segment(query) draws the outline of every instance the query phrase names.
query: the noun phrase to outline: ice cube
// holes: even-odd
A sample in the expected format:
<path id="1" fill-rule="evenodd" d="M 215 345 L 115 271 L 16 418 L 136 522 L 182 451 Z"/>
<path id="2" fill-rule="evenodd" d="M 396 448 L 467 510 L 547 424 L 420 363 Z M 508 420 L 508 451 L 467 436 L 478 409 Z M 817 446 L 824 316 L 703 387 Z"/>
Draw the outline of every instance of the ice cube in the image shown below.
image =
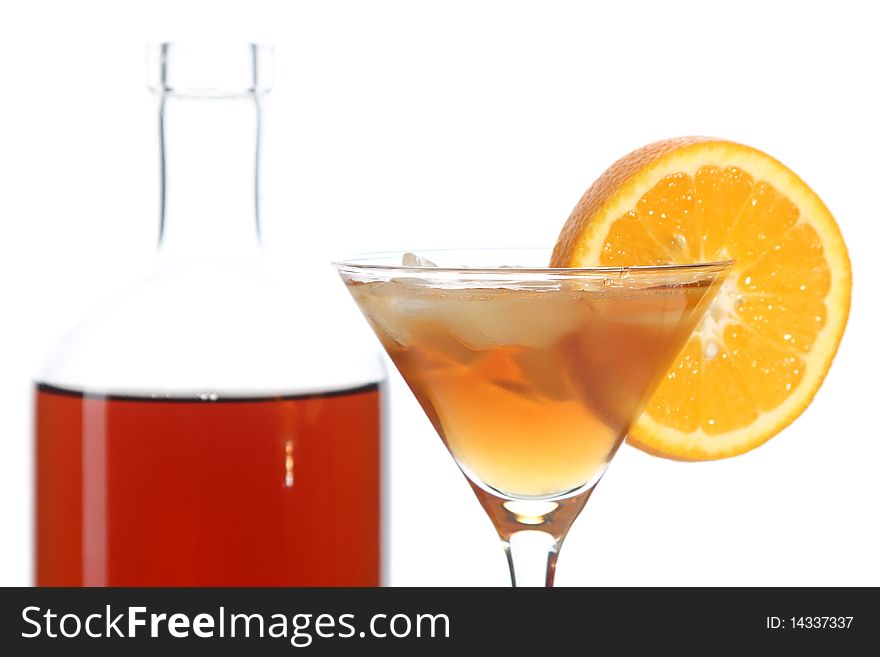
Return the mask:
<path id="1" fill-rule="evenodd" d="M 393 282 L 377 281 L 349 287 L 351 292 L 363 313 L 369 321 L 382 342 L 395 344 L 400 347 L 404 347 L 410 342 L 410 334 L 409 319 L 402 311 L 398 300 L 400 285 Z"/>
<path id="2" fill-rule="evenodd" d="M 437 264 L 429 260 L 411 252 L 405 252 L 402 257 L 402 265 L 408 267 L 437 267 Z"/>
<path id="3" fill-rule="evenodd" d="M 547 348 L 566 334 L 576 329 L 580 320 L 580 308 L 569 300 L 536 292 L 532 293 L 499 289 L 468 292 L 448 291 L 450 299 L 437 305 L 432 314 L 438 323 L 444 326 L 469 348 L 479 350 L 506 345 L 514 345 L 537 348 Z"/>
<path id="4" fill-rule="evenodd" d="M 552 400 L 564 400 L 573 396 L 563 364 L 559 362 L 559 351 L 549 349 L 533 349 L 525 348 L 513 356 L 513 360 L 520 369 L 522 378 L 529 382 L 529 387 L 537 394 Z"/>

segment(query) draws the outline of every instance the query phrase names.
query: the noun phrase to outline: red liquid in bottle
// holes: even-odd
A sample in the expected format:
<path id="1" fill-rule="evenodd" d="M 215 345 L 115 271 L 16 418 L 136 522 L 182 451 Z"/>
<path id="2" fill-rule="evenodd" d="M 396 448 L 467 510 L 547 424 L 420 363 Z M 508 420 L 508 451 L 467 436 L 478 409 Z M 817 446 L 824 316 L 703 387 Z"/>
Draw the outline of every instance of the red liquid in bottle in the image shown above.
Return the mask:
<path id="1" fill-rule="evenodd" d="M 161 399 L 85 394 L 40 384 L 36 399 L 37 471 L 37 584 L 56 586 L 374 586 L 380 584 L 380 394 L 377 384 L 340 392 L 300 396 L 241 399 Z"/>

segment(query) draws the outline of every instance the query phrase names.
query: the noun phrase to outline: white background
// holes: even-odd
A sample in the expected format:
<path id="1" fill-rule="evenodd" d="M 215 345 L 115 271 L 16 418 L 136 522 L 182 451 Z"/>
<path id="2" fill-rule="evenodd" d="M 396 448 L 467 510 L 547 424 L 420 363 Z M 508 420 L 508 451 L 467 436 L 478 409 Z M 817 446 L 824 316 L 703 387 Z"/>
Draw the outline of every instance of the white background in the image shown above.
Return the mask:
<path id="1" fill-rule="evenodd" d="M 30 382 L 50 344 L 69 322 L 135 269 L 149 264 L 158 229 L 156 106 L 143 84 L 145 42 L 206 38 L 263 41 L 277 47 L 276 88 L 270 100 L 265 158 L 265 231 L 271 251 L 293 259 L 302 244 L 321 257 L 367 250 L 448 246 L 550 245 L 582 190 L 618 156 L 649 141 L 684 134 L 711 134 L 753 144 L 785 161 L 817 191 L 836 215 L 850 248 L 855 285 L 848 331 L 825 385 L 803 417 L 767 445 L 737 459 L 703 464 L 674 464 L 624 446 L 564 546 L 557 579 L 560 585 L 880 584 L 878 510 L 880 447 L 876 417 L 880 271 L 878 264 L 879 43 L 869 3 L 749 2 L 257 2 L 5 2 L 0 14 L 0 477 L 0 585 L 31 583 L 31 493 Z M 506 585 L 506 564 L 490 524 L 405 387 L 393 374 L 392 583 L 400 585 Z M 328 303 L 348 303 L 342 287 Z"/>

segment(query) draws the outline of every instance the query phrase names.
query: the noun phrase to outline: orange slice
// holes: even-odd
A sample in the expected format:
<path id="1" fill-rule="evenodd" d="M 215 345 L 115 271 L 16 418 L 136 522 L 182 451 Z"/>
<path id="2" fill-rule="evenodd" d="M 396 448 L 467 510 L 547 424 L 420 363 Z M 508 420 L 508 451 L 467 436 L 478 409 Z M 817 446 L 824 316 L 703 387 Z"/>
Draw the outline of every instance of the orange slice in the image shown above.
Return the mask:
<path id="1" fill-rule="evenodd" d="M 768 155 L 747 146 L 712 138 L 686 137 L 650 144 L 624 157 L 609 168 L 584 195 L 565 224 L 555 248 L 551 265 L 561 267 L 678 264 L 734 259 L 737 263 L 706 315 L 629 434 L 629 443 L 653 454 L 681 460 L 717 459 L 743 453 L 767 441 L 801 414 L 810 403 L 826 375 L 844 332 L 850 304 L 851 272 L 846 246 L 834 219 L 817 195 L 789 169 Z"/>

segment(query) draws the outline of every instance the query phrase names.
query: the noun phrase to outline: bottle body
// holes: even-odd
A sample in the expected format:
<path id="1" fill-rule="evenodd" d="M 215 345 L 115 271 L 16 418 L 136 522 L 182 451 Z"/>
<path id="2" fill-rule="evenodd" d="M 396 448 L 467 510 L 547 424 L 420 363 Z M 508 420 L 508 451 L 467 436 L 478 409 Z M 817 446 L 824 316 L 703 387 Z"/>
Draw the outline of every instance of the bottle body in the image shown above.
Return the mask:
<path id="1" fill-rule="evenodd" d="M 215 67 L 224 59 L 207 53 L 178 52 L 163 45 L 160 86 L 163 168 L 162 242 L 156 267 L 147 277 L 98 309 L 64 339 L 36 384 L 36 584 L 60 586 L 371 586 L 381 584 L 384 547 L 382 483 L 383 438 L 382 403 L 384 373 L 375 351 L 350 327 L 357 326 L 329 264 L 278 265 L 266 262 L 260 253 L 256 202 L 260 96 L 265 81 L 254 79 L 239 88 L 203 90 L 189 83 L 182 94 L 174 91 L 172 81 L 190 82 L 203 61 Z M 258 76 L 257 50 L 251 46 L 232 63 L 216 69 L 212 84 L 233 73 Z"/>
<path id="2" fill-rule="evenodd" d="M 382 367 L 375 354 L 348 329 L 360 325 L 349 316 L 329 267 L 280 273 L 259 263 L 162 267 L 94 313 L 61 344 L 36 388 L 37 543 L 37 585 L 85 586 L 375 586 L 382 582 L 383 539 L 382 460 Z"/>

